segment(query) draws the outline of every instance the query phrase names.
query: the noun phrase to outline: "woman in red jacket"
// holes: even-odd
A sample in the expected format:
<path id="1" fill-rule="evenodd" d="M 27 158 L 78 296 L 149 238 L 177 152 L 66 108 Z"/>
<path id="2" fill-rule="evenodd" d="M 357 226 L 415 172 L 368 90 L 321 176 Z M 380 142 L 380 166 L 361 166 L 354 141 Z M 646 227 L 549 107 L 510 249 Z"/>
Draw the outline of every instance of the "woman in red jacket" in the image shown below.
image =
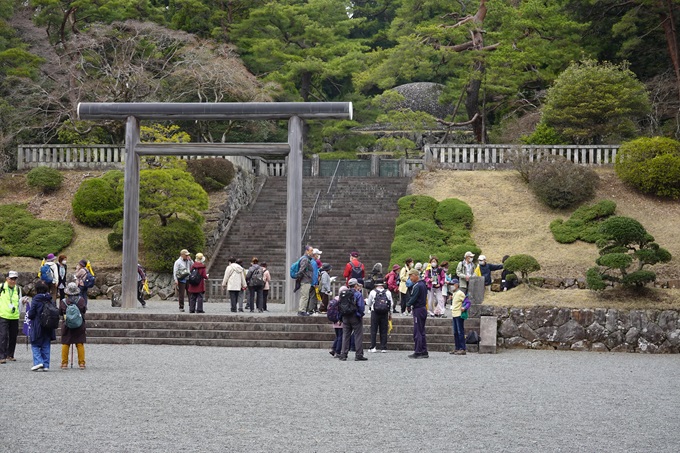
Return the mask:
<path id="1" fill-rule="evenodd" d="M 190 313 L 204 313 L 203 307 L 205 288 L 205 280 L 207 280 L 209 276 L 206 272 L 206 267 L 204 263 L 205 259 L 204 255 L 201 253 L 197 253 L 193 264 L 191 268 L 192 274 L 194 269 L 196 269 L 201 278 L 197 284 L 193 284 L 190 282 L 191 278 L 191 273 L 187 280 L 187 290 L 189 294 L 189 305 Z"/>

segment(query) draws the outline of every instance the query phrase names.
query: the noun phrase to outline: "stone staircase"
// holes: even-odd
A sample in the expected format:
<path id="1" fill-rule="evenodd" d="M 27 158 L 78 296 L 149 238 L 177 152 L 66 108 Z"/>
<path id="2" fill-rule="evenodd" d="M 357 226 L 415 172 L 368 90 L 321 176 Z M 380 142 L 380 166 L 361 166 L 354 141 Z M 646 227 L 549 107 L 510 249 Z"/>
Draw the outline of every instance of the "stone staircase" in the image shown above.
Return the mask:
<path id="1" fill-rule="evenodd" d="M 361 253 L 361 259 L 369 270 L 375 262 L 381 262 L 387 268 L 394 228 L 394 221 L 398 213 L 397 200 L 405 195 L 409 178 L 342 177 L 336 180 L 332 192 L 332 201 L 325 197 L 332 178 L 305 178 L 303 182 L 303 214 L 302 229 L 306 225 L 317 194 L 321 190 L 321 210 L 311 231 L 309 243 L 323 251 L 322 261 L 330 263 L 334 270 L 330 275 L 340 275 L 351 251 L 356 250 Z M 213 276 L 222 275 L 228 263 L 228 256 L 234 256 L 243 259 L 245 268 L 254 256 L 267 263 L 274 280 L 282 280 L 286 277 L 288 266 L 285 260 L 286 202 L 286 177 L 268 177 L 251 210 L 241 210 L 209 268 Z"/>
<path id="2" fill-rule="evenodd" d="M 188 345 L 226 347 L 262 347 L 328 349 L 335 337 L 332 326 L 324 316 L 301 317 L 289 315 L 210 315 L 164 314 L 109 312 L 103 313 L 87 313 L 87 342 L 97 344 L 117 344 Z M 451 318 L 441 319 L 429 318 L 426 327 L 428 350 L 432 352 L 447 352 L 453 348 Z M 413 322 L 411 317 L 396 315 L 393 319 L 393 329 L 388 341 L 388 350 L 413 351 Z M 364 347 L 368 348 L 370 341 L 370 316 L 364 318 Z M 466 333 L 472 330 L 479 332 L 479 318 L 472 318 L 466 321 Z"/>

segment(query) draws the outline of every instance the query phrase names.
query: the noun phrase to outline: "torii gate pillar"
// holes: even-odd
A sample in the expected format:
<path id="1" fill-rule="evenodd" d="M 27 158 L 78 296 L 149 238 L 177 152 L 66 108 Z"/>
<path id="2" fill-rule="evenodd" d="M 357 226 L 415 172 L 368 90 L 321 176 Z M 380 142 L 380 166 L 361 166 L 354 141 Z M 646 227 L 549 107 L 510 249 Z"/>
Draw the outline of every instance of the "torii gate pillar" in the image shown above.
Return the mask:
<path id="1" fill-rule="evenodd" d="M 302 248 L 301 240 L 302 230 L 302 192 L 303 170 L 303 121 L 299 116 L 289 118 L 288 131 L 288 141 L 290 149 L 287 159 L 287 195 L 286 260 L 284 267 L 285 288 L 284 297 L 286 311 L 291 312 L 296 311 L 298 298 L 294 292 L 294 280 L 287 275 L 287 267 L 298 258 Z"/>

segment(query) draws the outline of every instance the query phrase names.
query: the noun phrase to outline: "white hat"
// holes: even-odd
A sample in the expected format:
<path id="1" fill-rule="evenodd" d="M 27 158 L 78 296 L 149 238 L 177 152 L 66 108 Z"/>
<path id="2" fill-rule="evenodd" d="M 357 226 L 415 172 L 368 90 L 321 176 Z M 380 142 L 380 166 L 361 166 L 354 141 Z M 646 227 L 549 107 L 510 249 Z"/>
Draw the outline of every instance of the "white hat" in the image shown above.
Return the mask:
<path id="1" fill-rule="evenodd" d="M 486 259 L 485 255 L 481 255 L 478 257 L 478 261 L 486 261 Z"/>
<path id="2" fill-rule="evenodd" d="M 464 256 L 464 257 L 468 258 L 466 257 L 474 257 L 474 254 L 472 252 L 468 251 L 467 251 Z"/>
<path id="3" fill-rule="evenodd" d="M 14 278 L 18 278 L 19 276 L 17 271 L 9 271 L 7 279 L 8 278 L 10 279 Z"/>
<path id="4" fill-rule="evenodd" d="M 316 248 L 313 249 L 313 254 L 317 255 L 321 255 L 322 253 L 323 252 Z"/>

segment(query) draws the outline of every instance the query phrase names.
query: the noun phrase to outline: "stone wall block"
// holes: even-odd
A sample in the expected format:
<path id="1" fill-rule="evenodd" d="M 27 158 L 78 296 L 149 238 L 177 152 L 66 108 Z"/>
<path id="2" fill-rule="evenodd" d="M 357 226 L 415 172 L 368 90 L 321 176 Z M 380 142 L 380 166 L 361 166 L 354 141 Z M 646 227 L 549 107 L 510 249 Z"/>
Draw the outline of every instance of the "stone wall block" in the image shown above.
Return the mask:
<path id="1" fill-rule="evenodd" d="M 566 323 L 558 328 L 556 334 L 556 341 L 563 343 L 573 343 L 585 339 L 585 329 L 579 323 L 574 320 L 571 320 Z"/>
<path id="2" fill-rule="evenodd" d="M 644 338 L 651 343 L 658 345 L 662 344 L 666 340 L 666 335 L 663 329 L 658 325 L 650 321 L 640 332 L 640 336 Z"/>
<path id="3" fill-rule="evenodd" d="M 604 343 L 608 348 L 609 350 L 613 351 L 625 342 L 625 337 L 622 331 L 616 331 L 611 333 L 610 333 Z"/>
<path id="4" fill-rule="evenodd" d="M 496 316 L 495 307 L 490 305 L 482 305 L 484 304 L 477 306 L 473 307 L 478 311 L 479 316 Z"/>
<path id="5" fill-rule="evenodd" d="M 572 309 L 571 312 L 571 318 L 577 322 L 584 327 L 591 325 L 594 321 L 594 314 L 593 310 L 589 309 Z"/>
<path id="6" fill-rule="evenodd" d="M 618 314 L 617 310 L 609 309 L 606 314 L 606 320 L 605 327 L 609 332 L 613 332 L 618 330 Z"/>
<path id="7" fill-rule="evenodd" d="M 563 308 L 565 309 L 559 309 L 554 319 L 553 324 L 556 326 L 561 326 L 565 324 L 571 319 L 572 311 L 569 309 Z"/>
<path id="8" fill-rule="evenodd" d="M 600 325 L 605 326 L 606 322 L 606 317 L 607 311 L 606 309 L 598 308 L 599 309 L 594 309 L 594 314 L 593 312 L 594 319 L 593 321 Z"/>
<path id="9" fill-rule="evenodd" d="M 631 312 L 626 313 L 626 312 L 621 310 L 617 312 L 617 328 L 621 330 L 626 331 L 632 327 L 633 325 L 631 321 Z M 634 318 L 637 316 L 635 314 Z"/>
<path id="10" fill-rule="evenodd" d="M 607 336 L 607 332 L 605 328 L 601 325 L 595 322 L 594 321 L 591 325 L 586 328 L 586 336 L 588 340 L 594 343 L 599 342 L 606 340 Z"/>
<path id="11" fill-rule="evenodd" d="M 544 343 L 540 341 L 535 341 L 530 344 L 531 349 L 542 350 L 553 350 L 556 349 L 552 346 L 548 344 Z"/>
<path id="12" fill-rule="evenodd" d="M 570 349 L 576 351 L 589 351 L 591 348 L 591 343 L 587 340 L 582 340 L 572 344 Z"/>
<path id="13" fill-rule="evenodd" d="M 505 338 L 509 338 L 519 336 L 520 334 L 519 330 L 517 326 L 513 320 L 508 318 L 501 321 L 501 324 L 498 330 L 498 333 Z"/>
<path id="14" fill-rule="evenodd" d="M 166 300 L 173 296 L 174 296 L 175 292 L 174 289 L 164 288 L 163 288 L 158 291 L 157 292 L 158 296 L 163 300 Z"/>
<path id="15" fill-rule="evenodd" d="M 648 320 L 645 312 L 640 310 L 631 310 L 628 317 L 629 319 L 629 325 L 638 329 L 638 330 L 642 330 L 644 326 Z"/>
<path id="16" fill-rule="evenodd" d="M 591 351 L 596 352 L 608 352 L 609 350 L 604 343 L 598 342 L 594 342 L 591 347 Z"/>
<path id="17" fill-rule="evenodd" d="M 557 313 L 557 309 L 553 308 L 542 307 L 538 307 L 534 310 L 533 317 L 529 320 L 527 320 L 528 324 L 534 329 L 553 325 L 553 321 Z"/>
<path id="18" fill-rule="evenodd" d="M 522 349 L 526 349 L 531 346 L 531 342 L 521 337 L 516 336 L 506 339 L 505 344 L 505 348 Z"/>
<path id="19" fill-rule="evenodd" d="M 524 310 L 519 308 L 511 308 L 509 311 L 509 316 L 516 325 L 520 325 L 524 323 L 525 321 L 525 317 Z"/>
<path id="20" fill-rule="evenodd" d="M 674 348 L 680 347 L 680 329 L 676 329 L 667 334 L 667 340 Z"/>
<path id="21" fill-rule="evenodd" d="M 555 348 L 557 350 L 564 351 L 572 349 L 571 348 L 571 343 L 566 343 L 563 342 L 555 344 Z"/>
<path id="22" fill-rule="evenodd" d="M 538 338 L 536 332 L 526 323 L 522 323 L 519 327 L 519 332 L 522 337 L 531 342 L 535 341 Z"/>
<path id="23" fill-rule="evenodd" d="M 626 332 L 625 337 L 625 342 L 631 344 L 632 344 L 636 343 L 639 336 L 640 331 L 636 327 L 632 327 Z"/>
<path id="24" fill-rule="evenodd" d="M 644 338 L 640 337 L 639 339 L 638 337 L 637 349 L 642 353 L 655 353 L 658 351 L 659 347 L 655 344 L 651 343 Z"/>
<path id="25" fill-rule="evenodd" d="M 122 280 L 122 274 L 120 273 L 107 273 L 102 281 L 106 282 L 107 287 L 108 286 L 112 286 L 116 285 L 121 284 Z"/>
<path id="26" fill-rule="evenodd" d="M 540 341 L 545 342 L 554 342 L 556 337 L 557 332 L 557 328 L 551 326 L 549 327 L 541 327 L 535 330 L 537 336 Z"/>
<path id="27" fill-rule="evenodd" d="M 657 319 L 657 324 L 663 329 L 667 331 L 675 330 L 678 326 L 678 312 L 670 310 L 663 310 L 659 315 Z"/>
<path id="28" fill-rule="evenodd" d="M 623 343 L 619 345 L 610 349 L 611 352 L 630 352 L 634 351 L 634 347 L 629 346 L 627 343 Z"/>

